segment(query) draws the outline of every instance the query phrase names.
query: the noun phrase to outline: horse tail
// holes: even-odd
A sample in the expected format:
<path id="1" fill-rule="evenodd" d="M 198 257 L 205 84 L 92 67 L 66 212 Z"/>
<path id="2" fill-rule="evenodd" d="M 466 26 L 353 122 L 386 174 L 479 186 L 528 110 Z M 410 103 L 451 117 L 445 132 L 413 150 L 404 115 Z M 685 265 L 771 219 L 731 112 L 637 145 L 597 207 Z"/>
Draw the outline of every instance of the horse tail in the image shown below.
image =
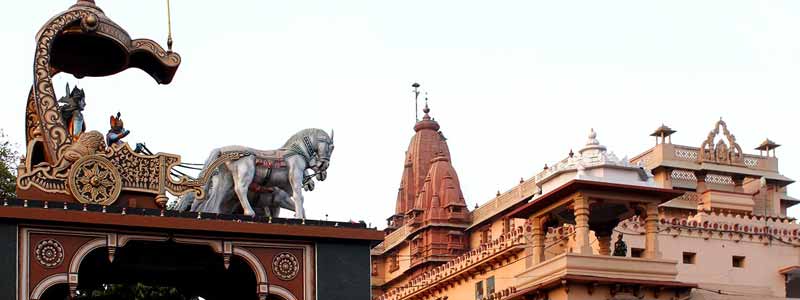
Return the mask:
<path id="1" fill-rule="evenodd" d="M 208 177 L 208 181 L 204 185 L 204 191 L 205 199 L 208 199 L 210 190 L 212 185 L 211 177 L 215 175 L 212 173 L 217 171 L 208 169 L 213 163 L 222 153 L 222 148 L 217 148 L 212 150 L 209 155 L 204 164 L 203 168 L 204 172 L 212 172 Z"/>

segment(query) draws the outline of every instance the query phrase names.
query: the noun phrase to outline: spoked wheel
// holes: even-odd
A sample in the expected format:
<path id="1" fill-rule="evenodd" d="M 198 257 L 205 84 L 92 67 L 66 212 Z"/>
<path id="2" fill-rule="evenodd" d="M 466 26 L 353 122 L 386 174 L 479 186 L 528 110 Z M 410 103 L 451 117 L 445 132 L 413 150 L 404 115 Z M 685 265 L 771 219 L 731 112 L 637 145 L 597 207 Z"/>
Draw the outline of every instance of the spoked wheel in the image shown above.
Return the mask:
<path id="1" fill-rule="evenodd" d="M 81 203 L 89 204 L 110 205 L 116 201 L 121 191 L 121 177 L 115 166 L 107 159 L 103 157 L 94 155 L 90 155 L 81 158 L 74 163 L 68 174 L 68 187 L 73 196 Z"/>

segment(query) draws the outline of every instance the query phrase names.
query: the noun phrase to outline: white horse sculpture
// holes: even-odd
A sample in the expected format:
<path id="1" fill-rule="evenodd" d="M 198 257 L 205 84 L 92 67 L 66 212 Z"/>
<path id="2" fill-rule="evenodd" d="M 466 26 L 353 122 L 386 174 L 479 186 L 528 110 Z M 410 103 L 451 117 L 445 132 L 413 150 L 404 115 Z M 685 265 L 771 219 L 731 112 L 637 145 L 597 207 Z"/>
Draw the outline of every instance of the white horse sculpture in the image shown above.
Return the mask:
<path id="1" fill-rule="evenodd" d="M 180 198 L 177 209 L 184 210 L 191 204 L 191 211 L 196 212 L 223 213 L 232 213 L 237 207 L 236 202 L 241 205 L 244 214 L 252 216 L 255 212 L 251 205 L 251 200 L 259 207 L 270 208 L 270 213 L 277 217 L 277 210 L 281 207 L 287 207 L 285 199 L 281 194 L 285 191 L 291 198 L 296 218 L 305 218 L 302 188 L 313 189 L 313 183 L 309 184 L 312 176 L 321 181 L 325 180 L 332 152 L 334 148 L 332 131 L 330 137 L 323 129 L 303 129 L 291 137 L 281 149 L 264 151 L 241 146 L 228 146 L 212 150 L 207 160 L 203 172 L 215 172 L 205 187 L 206 195 L 205 199 L 196 199 L 193 193 Z M 225 162 L 216 170 L 205 170 L 210 165 L 223 153 L 238 152 L 247 154 L 239 159 Z M 314 175 L 306 175 L 308 169 L 315 171 Z M 263 188 L 273 188 L 268 191 L 259 191 Z M 249 199 L 257 195 L 258 199 Z"/>

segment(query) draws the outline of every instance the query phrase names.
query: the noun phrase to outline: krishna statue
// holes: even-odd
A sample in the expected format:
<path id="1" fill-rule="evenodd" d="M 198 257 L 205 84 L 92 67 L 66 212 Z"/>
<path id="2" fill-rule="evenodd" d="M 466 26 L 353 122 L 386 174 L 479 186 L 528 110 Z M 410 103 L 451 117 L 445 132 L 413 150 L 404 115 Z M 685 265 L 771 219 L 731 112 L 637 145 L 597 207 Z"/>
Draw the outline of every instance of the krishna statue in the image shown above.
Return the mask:
<path id="1" fill-rule="evenodd" d="M 77 141 L 80 136 L 86 129 L 84 118 L 82 112 L 85 107 L 85 94 L 83 90 L 78 88 L 77 85 L 70 91 L 69 85 L 67 82 L 66 89 L 66 95 L 58 100 L 59 103 L 64 103 L 58 108 L 69 132 L 72 136 L 73 142 Z"/>

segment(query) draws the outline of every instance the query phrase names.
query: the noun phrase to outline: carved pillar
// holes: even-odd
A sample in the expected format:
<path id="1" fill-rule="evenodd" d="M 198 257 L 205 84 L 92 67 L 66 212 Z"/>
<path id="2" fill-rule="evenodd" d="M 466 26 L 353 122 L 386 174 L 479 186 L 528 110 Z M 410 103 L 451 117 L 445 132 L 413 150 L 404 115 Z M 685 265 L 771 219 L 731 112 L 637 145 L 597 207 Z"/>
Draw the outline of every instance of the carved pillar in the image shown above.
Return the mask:
<path id="1" fill-rule="evenodd" d="M 710 201 L 705 199 L 702 195 L 708 188 L 705 181 L 706 177 L 706 172 L 696 171 L 698 172 L 694 172 L 697 181 L 696 184 L 696 193 L 698 194 L 697 209 L 698 213 L 701 214 L 707 210 L 711 211 L 711 205 Z"/>
<path id="2" fill-rule="evenodd" d="M 600 255 L 609 256 L 611 255 L 611 248 L 610 250 L 611 242 L 611 233 L 609 232 L 605 234 L 600 235 L 600 234 L 596 232 L 596 235 L 599 247 L 599 251 L 598 251 Z"/>
<path id="3" fill-rule="evenodd" d="M 659 218 L 658 211 L 658 203 L 647 203 L 645 206 L 646 210 L 645 229 L 645 249 L 644 258 L 655 259 L 661 257 L 658 244 L 658 222 Z"/>
<path id="4" fill-rule="evenodd" d="M 589 239 L 589 205 L 588 200 L 583 194 L 576 194 L 574 197 L 574 212 L 576 224 L 575 227 L 575 247 L 574 251 L 581 254 L 590 255 L 593 253 Z"/>
<path id="5" fill-rule="evenodd" d="M 546 229 L 544 225 L 547 220 L 547 217 L 543 216 L 534 219 L 532 223 L 532 265 L 536 265 L 545 261 L 545 245 Z"/>
<path id="6" fill-rule="evenodd" d="M 781 216 L 780 200 L 780 196 L 777 191 L 777 186 L 769 184 L 766 187 L 766 201 L 765 205 L 766 209 L 766 215 L 775 216 Z"/>
<path id="7" fill-rule="evenodd" d="M 73 300 L 77 298 L 78 275 L 77 273 L 76 273 L 68 273 L 68 278 L 69 300 Z"/>
<path id="8" fill-rule="evenodd" d="M 706 172 L 695 172 L 695 176 L 697 180 L 696 189 L 697 194 L 698 193 L 702 193 L 709 189 L 708 188 L 705 181 L 706 176 Z"/>
<path id="9" fill-rule="evenodd" d="M 614 221 L 600 222 L 590 223 L 590 228 L 594 231 L 598 244 L 598 251 L 599 255 L 610 256 L 612 252 L 611 247 L 612 233 L 620 221 Z"/>

